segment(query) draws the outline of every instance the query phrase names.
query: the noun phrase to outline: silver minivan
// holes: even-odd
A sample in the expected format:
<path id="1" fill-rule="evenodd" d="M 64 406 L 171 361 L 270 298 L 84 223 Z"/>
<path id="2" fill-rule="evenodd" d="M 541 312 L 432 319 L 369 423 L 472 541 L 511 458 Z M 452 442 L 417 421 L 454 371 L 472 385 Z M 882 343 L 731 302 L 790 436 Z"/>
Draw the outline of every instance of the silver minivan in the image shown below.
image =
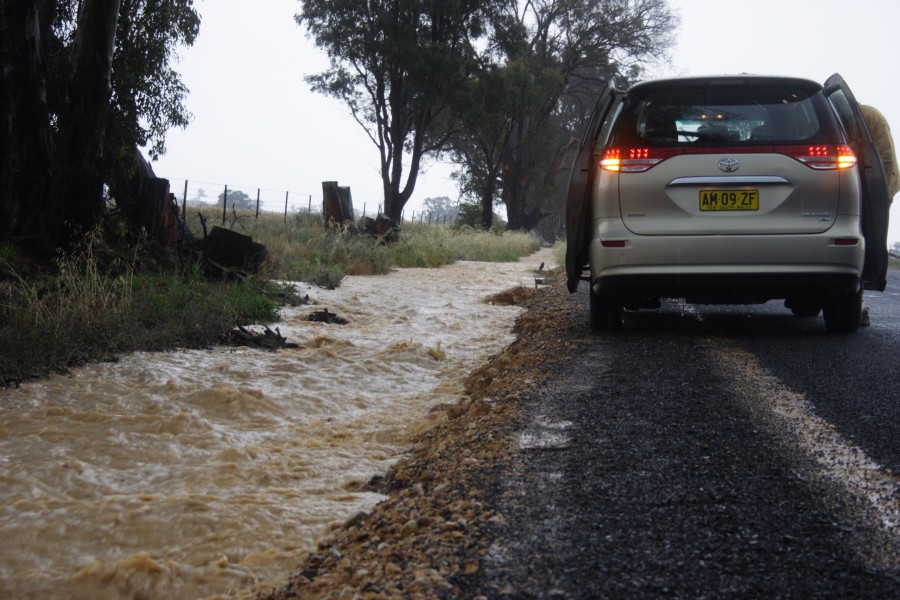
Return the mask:
<path id="1" fill-rule="evenodd" d="M 810 318 L 822 312 L 827 330 L 838 332 L 854 332 L 860 324 L 863 289 L 883 291 L 886 286 L 888 198 L 883 168 L 854 96 L 838 74 L 822 85 L 806 79 L 741 75 L 669 79 L 641 83 L 621 92 L 611 83 L 601 95 L 586 128 L 570 180 L 567 202 L 567 273 L 570 292 L 583 280 L 590 282 L 590 323 L 595 330 L 616 330 L 623 326 L 623 310 L 658 308 L 663 298 L 679 298 L 697 304 L 753 304 L 781 298 L 794 314 Z"/>

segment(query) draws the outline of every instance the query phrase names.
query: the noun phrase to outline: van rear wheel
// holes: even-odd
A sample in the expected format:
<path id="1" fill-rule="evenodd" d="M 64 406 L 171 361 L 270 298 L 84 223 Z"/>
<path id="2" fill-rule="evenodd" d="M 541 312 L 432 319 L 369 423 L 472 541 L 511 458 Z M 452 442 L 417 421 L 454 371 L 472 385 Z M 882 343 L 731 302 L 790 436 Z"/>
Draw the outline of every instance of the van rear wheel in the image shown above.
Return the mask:
<path id="1" fill-rule="evenodd" d="M 623 327 L 623 304 L 602 297 L 590 289 L 589 293 L 590 297 L 590 323 L 592 331 L 620 331 Z"/>

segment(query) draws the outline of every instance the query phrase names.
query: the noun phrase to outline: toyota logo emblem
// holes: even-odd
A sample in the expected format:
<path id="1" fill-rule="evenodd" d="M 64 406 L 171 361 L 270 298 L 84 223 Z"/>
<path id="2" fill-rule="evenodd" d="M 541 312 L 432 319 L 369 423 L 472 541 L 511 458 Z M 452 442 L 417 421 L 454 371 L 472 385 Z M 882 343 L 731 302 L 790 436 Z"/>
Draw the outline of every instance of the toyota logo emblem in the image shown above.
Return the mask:
<path id="1" fill-rule="evenodd" d="M 734 158 L 724 158 L 718 161 L 718 168 L 724 172 L 729 173 L 739 170 L 740 164 L 738 160 Z"/>

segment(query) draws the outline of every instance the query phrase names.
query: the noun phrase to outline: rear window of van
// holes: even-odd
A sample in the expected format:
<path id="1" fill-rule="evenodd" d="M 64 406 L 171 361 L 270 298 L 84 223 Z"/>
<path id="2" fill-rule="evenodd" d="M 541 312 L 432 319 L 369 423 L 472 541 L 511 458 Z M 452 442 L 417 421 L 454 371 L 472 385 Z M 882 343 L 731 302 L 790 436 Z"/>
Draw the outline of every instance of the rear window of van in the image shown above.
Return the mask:
<path id="1" fill-rule="evenodd" d="M 821 143 L 835 143 L 841 139 L 822 93 L 789 87 L 737 85 L 731 87 L 722 85 L 672 89 L 668 88 L 651 88 L 626 97 L 611 143 L 620 146 L 688 146 L 697 147 Z"/>

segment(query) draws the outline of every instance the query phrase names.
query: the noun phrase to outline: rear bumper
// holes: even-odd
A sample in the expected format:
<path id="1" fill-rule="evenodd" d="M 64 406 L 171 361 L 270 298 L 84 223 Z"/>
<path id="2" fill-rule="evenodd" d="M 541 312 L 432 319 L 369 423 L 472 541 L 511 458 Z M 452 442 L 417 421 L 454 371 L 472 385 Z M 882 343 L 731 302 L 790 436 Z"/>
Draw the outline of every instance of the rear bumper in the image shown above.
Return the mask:
<path id="1" fill-rule="evenodd" d="M 749 273 L 691 273 L 607 275 L 593 281 L 593 290 L 608 299 L 625 303 L 654 298 L 683 298 L 692 303 L 727 304 L 745 304 L 762 303 L 774 299 L 799 298 L 824 298 L 835 293 L 859 291 L 860 287 L 859 273 L 845 272 L 821 273 L 791 272 L 777 273 Z"/>
<path id="2" fill-rule="evenodd" d="M 816 297 L 859 290 L 865 247 L 856 218 L 841 218 L 827 233 L 809 235 L 636 236 L 623 228 L 620 219 L 601 219 L 594 224 L 597 228 L 590 247 L 591 282 L 595 292 L 608 298 L 625 301 L 652 298 L 681 298 L 700 303 L 755 303 L 781 298 Z M 859 237 L 859 242 L 852 246 L 837 244 L 836 239 Z M 617 240 L 623 247 L 603 247 L 601 240 Z"/>

